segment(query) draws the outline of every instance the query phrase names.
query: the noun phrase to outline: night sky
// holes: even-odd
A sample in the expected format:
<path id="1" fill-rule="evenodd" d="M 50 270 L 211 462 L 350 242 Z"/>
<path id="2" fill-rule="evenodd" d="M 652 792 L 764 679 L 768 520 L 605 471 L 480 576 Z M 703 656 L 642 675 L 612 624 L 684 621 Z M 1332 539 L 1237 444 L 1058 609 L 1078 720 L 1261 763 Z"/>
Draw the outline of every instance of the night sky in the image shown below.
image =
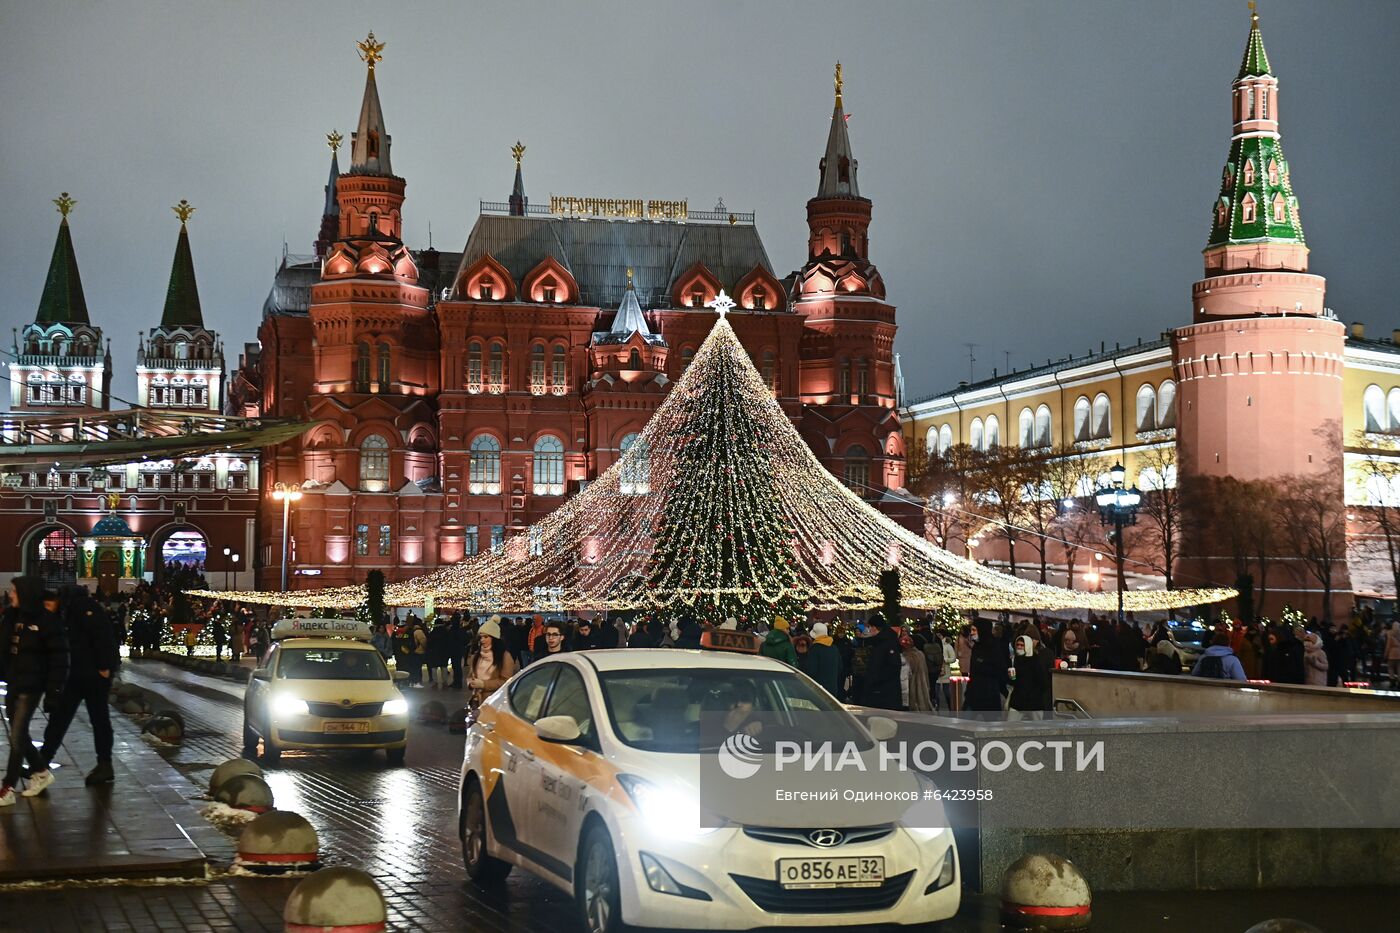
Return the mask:
<path id="1" fill-rule="evenodd" d="M 254 332 L 285 240 L 292 253 L 308 253 L 317 231 L 329 156 L 324 134 L 354 130 L 365 74 L 354 47 L 370 28 L 387 44 L 378 77 L 396 172 L 408 180 L 404 238 L 412 245 L 461 250 L 482 200 L 506 200 L 512 179 L 511 144 L 524 141 L 526 191 L 535 204 L 553 195 L 689 199 L 692 208 L 753 210 L 776 272 L 783 276 L 805 258 L 805 202 L 814 192 L 831 109 L 833 62 L 845 64 L 845 100 L 862 193 L 875 203 L 870 249 L 898 309 L 899 341 L 910 396 L 917 398 L 969 378 L 967 342 L 976 344 L 975 377 L 1030 364 L 1145 338 L 1186 321 L 1231 129 L 1229 95 L 1249 30 L 1245 2 L 796 2 L 396 3 L 4 2 L 0 7 L 0 199 L 8 213 L 0 233 L 0 321 L 7 329 L 33 320 L 59 218 L 50 200 L 66 189 L 78 200 L 72 228 L 91 318 L 113 341 L 115 392 L 131 397 L 137 332 L 159 323 L 178 226 L 169 206 L 186 197 L 198 208 L 190 227 L 206 324 L 224 334 L 230 366 Z M 1328 277 L 1328 303 L 1343 321 L 1364 320 L 1376 336 L 1400 326 L 1394 275 L 1400 240 L 1396 113 L 1400 3 L 1267 0 L 1259 7 L 1265 44 L 1280 85 L 1281 128 L 1315 272 Z"/>

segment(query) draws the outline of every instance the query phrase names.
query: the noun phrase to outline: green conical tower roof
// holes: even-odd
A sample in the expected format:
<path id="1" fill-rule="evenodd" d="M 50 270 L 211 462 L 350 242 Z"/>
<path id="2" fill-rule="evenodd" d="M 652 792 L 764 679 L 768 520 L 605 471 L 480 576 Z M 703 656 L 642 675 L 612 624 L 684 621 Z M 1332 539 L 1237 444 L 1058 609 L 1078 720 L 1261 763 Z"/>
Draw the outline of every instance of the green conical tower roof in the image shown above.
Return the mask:
<path id="1" fill-rule="evenodd" d="M 88 324 L 89 318 L 67 217 L 76 202 L 65 192 L 53 202 L 58 206 L 62 219 L 35 321 L 40 324 L 55 323 Z"/>
<path id="2" fill-rule="evenodd" d="M 1251 30 L 1239 73 L 1237 79 L 1267 75 L 1271 74 L 1269 62 L 1262 39 L 1258 24 L 1258 13 L 1253 11 L 1253 6 L 1251 2 Z"/>
<path id="3" fill-rule="evenodd" d="M 187 228 L 187 220 L 194 208 L 183 200 L 174 209 L 181 222 L 161 323 L 162 327 L 203 327 L 202 316 Z"/>

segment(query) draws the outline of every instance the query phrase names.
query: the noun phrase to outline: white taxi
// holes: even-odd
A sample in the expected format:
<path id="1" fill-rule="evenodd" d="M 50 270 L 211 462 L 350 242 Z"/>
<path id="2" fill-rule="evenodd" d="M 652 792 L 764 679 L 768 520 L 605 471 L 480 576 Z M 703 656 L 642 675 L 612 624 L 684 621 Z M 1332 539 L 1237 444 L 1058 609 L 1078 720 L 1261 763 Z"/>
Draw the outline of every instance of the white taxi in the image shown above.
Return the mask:
<path id="1" fill-rule="evenodd" d="M 272 628 L 273 648 L 252 674 L 244 696 L 243 753 L 254 757 L 261 738 L 265 761 L 276 761 L 284 749 L 385 749 L 390 764 L 399 765 L 405 760 L 409 706 L 395 684 L 407 678 L 407 673 L 392 674 L 377 649 L 367 642 L 371 634 L 367 623 L 343 619 L 297 618 L 280 620 Z"/>
<path id="2" fill-rule="evenodd" d="M 777 723 L 797 710 L 817 711 L 869 743 L 875 737 L 816 683 L 779 661 L 761 657 L 701 650 L 617 649 L 555 655 L 529 666 L 496 692 L 470 717 L 461 779 L 458 827 L 467 873 L 476 882 L 489 885 L 519 866 L 570 894 L 589 933 L 613 933 L 626 925 L 694 929 L 807 928 L 871 924 L 923 924 L 953 917 L 960 905 L 960 874 L 952 832 L 948 827 L 920 828 L 898 821 L 869 825 L 856 805 L 824 805 L 816 822 L 793 825 L 702 825 L 699 783 L 704 749 L 699 738 L 699 711 L 709 699 L 737 691 L 752 698 L 753 710 Z"/>

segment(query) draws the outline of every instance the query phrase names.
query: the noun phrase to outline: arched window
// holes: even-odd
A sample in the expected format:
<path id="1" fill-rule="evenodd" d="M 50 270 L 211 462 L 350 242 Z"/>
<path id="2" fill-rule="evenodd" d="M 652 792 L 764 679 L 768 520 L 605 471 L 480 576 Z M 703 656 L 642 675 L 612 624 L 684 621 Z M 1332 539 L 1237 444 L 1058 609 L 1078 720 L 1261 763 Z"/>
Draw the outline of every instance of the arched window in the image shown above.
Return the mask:
<path id="1" fill-rule="evenodd" d="M 482 277 L 479 282 L 478 293 L 479 300 L 492 300 L 494 296 L 494 280 L 489 277 Z"/>
<path id="2" fill-rule="evenodd" d="M 470 443 L 469 492 L 474 495 L 496 495 L 500 493 L 501 464 L 500 459 L 500 445 L 496 438 L 488 434 L 480 434 Z"/>
<path id="3" fill-rule="evenodd" d="M 383 392 L 387 391 L 390 381 L 391 352 L 388 343 L 379 343 L 378 348 L 378 357 L 377 362 L 379 390 Z"/>
<path id="4" fill-rule="evenodd" d="M 555 496 L 562 495 L 564 491 L 564 447 L 562 441 L 551 435 L 544 435 L 534 445 L 533 494 Z"/>
<path id="5" fill-rule="evenodd" d="M 380 492 L 388 490 L 390 465 L 389 456 L 389 441 L 380 435 L 374 434 L 365 437 L 360 446 L 360 489 L 364 491 Z"/>
<path id="6" fill-rule="evenodd" d="M 1138 390 L 1136 402 L 1136 419 L 1137 431 L 1141 433 L 1155 430 L 1157 426 L 1157 400 L 1155 388 L 1150 384 L 1144 384 Z"/>
<path id="7" fill-rule="evenodd" d="M 1281 193 L 1276 193 L 1272 201 L 1273 217 L 1273 222 L 1277 224 L 1285 223 L 1287 219 L 1286 208 L 1286 201 Z"/>
<path id="8" fill-rule="evenodd" d="M 635 371 L 640 371 L 643 367 L 641 355 L 637 348 L 632 348 L 629 354 L 628 368 Z"/>
<path id="9" fill-rule="evenodd" d="M 847 449 L 845 457 L 845 482 L 856 494 L 864 496 L 868 491 L 870 463 L 866 450 L 861 445 L 854 445 Z"/>
<path id="10" fill-rule="evenodd" d="M 1390 389 L 1387 395 L 1387 419 L 1385 430 L 1393 434 L 1400 433 L 1400 387 L 1395 387 Z"/>
<path id="11" fill-rule="evenodd" d="M 777 373 L 775 355 L 771 350 L 764 351 L 761 371 L 763 382 L 776 395 L 778 392 Z"/>
<path id="12" fill-rule="evenodd" d="M 939 455 L 941 452 L 938 448 L 938 426 L 931 426 L 926 430 L 925 445 L 926 451 L 931 455 Z"/>
<path id="13" fill-rule="evenodd" d="M 1052 443 L 1052 414 L 1048 405 L 1042 404 L 1037 409 L 1035 418 L 1036 434 L 1036 447 L 1050 447 Z"/>
<path id="14" fill-rule="evenodd" d="M 849 398 L 851 386 L 850 379 L 850 369 L 848 361 L 844 359 L 839 359 L 836 364 L 837 372 L 837 396 L 843 401 Z"/>
<path id="15" fill-rule="evenodd" d="M 1365 390 L 1363 396 L 1365 431 L 1369 433 L 1380 433 L 1385 431 L 1387 427 L 1387 420 L 1385 392 L 1377 385 L 1370 385 Z"/>
<path id="16" fill-rule="evenodd" d="M 545 347 L 541 344 L 535 344 L 531 351 L 531 381 L 530 388 L 532 394 L 539 395 L 544 394 L 546 388 L 545 384 L 546 372 L 546 360 Z"/>
<path id="17" fill-rule="evenodd" d="M 1268 164 L 1267 171 L 1270 186 L 1279 184 L 1279 172 L 1277 160 L 1271 158 Z"/>
<path id="18" fill-rule="evenodd" d="M 1158 428 L 1174 428 L 1176 424 L 1176 384 L 1171 380 L 1165 380 L 1160 386 L 1158 392 Z"/>
<path id="19" fill-rule="evenodd" d="M 489 371 L 489 391 L 494 394 L 499 394 L 505 390 L 504 360 L 504 346 L 500 343 L 492 343 L 490 348 Z"/>
<path id="20" fill-rule="evenodd" d="M 939 429 L 938 450 L 939 455 L 946 455 L 951 448 L 953 443 L 953 438 L 951 425 L 945 424 Z"/>
<path id="21" fill-rule="evenodd" d="M 1109 399 L 1106 394 L 1100 393 L 1095 398 L 1093 404 L 1093 437 L 1102 439 L 1111 437 L 1111 408 Z"/>
<path id="22" fill-rule="evenodd" d="M 1018 433 L 1020 447 L 1029 448 L 1036 446 L 1034 415 L 1030 407 L 1022 408 L 1019 416 Z"/>
<path id="23" fill-rule="evenodd" d="M 1252 193 L 1247 193 L 1244 197 L 1241 203 L 1241 223 L 1254 223 L 1256 219 L 1256 201 Z"/>
<path id="24" fill-rule="evenodd" d="M 567 377 L 566 350 L 563 345 L 554 345 L 552 353 L 551 387 L 554 394 L 561 395 L 567 391 Z"/>
<path id="25" fill-rule="evenodd" d="M 688 347 L 684 347 L 681 353 L 681 372 L 684 373 L 689 367 L 693 361 L 695 354 L 694 348 Z"/>
<path id="26" fill-rule="evenodd" d="M 621 464 L 620 491 L 625 495 L 647 495 L 650 491 L 650 472 L 649 449 L 644 439 L 638 433 L 632 433 L 625 436 L 620 443 Z"/>
<path id="27" fill-rule="evenodd" d="M 1255 168 L 1252 158 L 1247 158 L 1244 162 L 1242 173 L 1242 181 L 1245 186 L 1249 186 L 1253 185 L 1255 177 Z"/>
<path id="28" fill-rule="evenodd" d="M 1074 421 L 1074 438 L 1076 442 L 1089 440 L 1091 436 L 1091 403 L 1087 397 L 1081 396 L 1076 400 L 1073 411 Z"/>
<path id="29" fill-rule="evenodd" d="M 468 392 L 479 393 L 482 389 L 483 382 L 482 353 L 482 344 L 477 341 L 472 341 L 468 350 L 466 380 Z"/>
<path id="30" fill-rule="evenodd" d="M 355 374 L 355 391 L 368 393 L 371 374 L 371 349 L 369 343 L 361 341 L 357 347 L 357 352 Z"/>
<path id="31" fill-rule="evenodd" d="M 1000 446 L 999 421 L 996 415 L 991 415 L 986 419 L 985 428 L 985 442 L 988 449 L 995 447 Z"/>
<path id="32" fill-rule="evenodd" d="M 976 418 L 971 422 L 970 431 L 970 446 L 975 450 L 981 451 L 985 450 L 983 422 L 981 418 Z"/>

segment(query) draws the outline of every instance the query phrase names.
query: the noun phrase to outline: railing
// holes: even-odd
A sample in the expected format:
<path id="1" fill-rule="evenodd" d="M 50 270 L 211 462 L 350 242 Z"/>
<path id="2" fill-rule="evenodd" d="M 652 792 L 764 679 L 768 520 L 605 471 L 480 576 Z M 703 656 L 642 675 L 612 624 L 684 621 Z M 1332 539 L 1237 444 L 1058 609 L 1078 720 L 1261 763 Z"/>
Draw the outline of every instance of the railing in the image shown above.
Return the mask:
<path id="1" fill-rule="evenodd" d="M 557 217 L 571 219 L 608 219 L 619 220 L 681 223 L 688 222 L 753 226 L 756 221 L 756 212 L 703 211 L 688 210 L 685 220 L 674 218 L 630 217 L 626 218 L 597 215 L 583 212 L 555 214 L 545 205 L 525 205 L 524 216 Z M 479 201 L 481 214 L 512 214 L 510 202 L 488 201 Z"/>

